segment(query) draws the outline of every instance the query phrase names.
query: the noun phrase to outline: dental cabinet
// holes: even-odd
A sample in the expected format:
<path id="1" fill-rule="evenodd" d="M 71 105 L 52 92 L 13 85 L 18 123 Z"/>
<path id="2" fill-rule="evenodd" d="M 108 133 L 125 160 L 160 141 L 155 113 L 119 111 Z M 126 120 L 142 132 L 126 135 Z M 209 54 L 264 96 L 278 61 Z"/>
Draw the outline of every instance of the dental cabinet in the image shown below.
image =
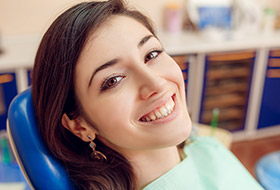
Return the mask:
<path id="1" fill-rule="evenodd" d="M 186 87 L 187 101 L 189 111 L 193 121 L 205 124 L 210 124 L 212 117 L 212 109 L 219 108 L 219 114 L 218 127 L 227 129 L 233 132 L 233 140 L 236 141 L 251 138 L 257 138 L 280 134 L 280 31 L 270 35 L 256 34 L 240 36 L 233 35 L 218 39 L 209 38 L 202 34 L 184 33 L 176 35 L 169 35 L 165 33 L 159 33 L 159 37 L 165 49 L 175 60 L 179 65 L 182 70 Z M 40 42 L 41 36 L 34 35 L 32 36 L 8 37 L 3 36 L 2 41 L 3 51 L 0 55 L 0 129 L 5 129 L 7 108 L 12 98 L 18 93 L 24 90 L 30 85 L 31 81 L 30 77 L 37 48 Z"/>

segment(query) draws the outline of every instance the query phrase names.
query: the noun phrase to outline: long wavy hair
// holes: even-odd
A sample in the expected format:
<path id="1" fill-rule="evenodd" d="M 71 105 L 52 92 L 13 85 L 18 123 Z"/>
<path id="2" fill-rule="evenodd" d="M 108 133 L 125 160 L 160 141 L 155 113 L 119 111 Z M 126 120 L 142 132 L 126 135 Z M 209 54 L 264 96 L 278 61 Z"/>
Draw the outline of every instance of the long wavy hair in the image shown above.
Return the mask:
<path id="1" fill-rule="evenodd" d="M 83 110 L 75 93 L 75 87 L 74 83 L 76 63 L 88 39 L 98 28 L 103 23 L 111 17 L 115 15 L 121 15 L 133 18 L 144 25 L 151 33 L 155 34 L 151 21 L 144 15 L 138 11 L 128 8 L 126 4 L 121 0 L 108 0 L 110 1 L 83 2 L 67 10 L 58 17 L 52 24 L 44 35 L 38 49 L 33 70 L 32 83 L 32 96 L 38 124 L 44 140 L 49 149 L 57 159 L 59 159 L 65 166 L 72 180 L 79 189 L 117 189 L 128 190 L 137 189 L 137 181 L 131 165 L 122 155 L 103 144 L 96 139 L 96 143 L 99 150 L 107 156 L 108 162 L 101 162 L 90 157 L 91 150 L 89 146 L 62 126 L 61 121 L 62 116 L 65 112 L 72 120 L 83 114 Z"/>

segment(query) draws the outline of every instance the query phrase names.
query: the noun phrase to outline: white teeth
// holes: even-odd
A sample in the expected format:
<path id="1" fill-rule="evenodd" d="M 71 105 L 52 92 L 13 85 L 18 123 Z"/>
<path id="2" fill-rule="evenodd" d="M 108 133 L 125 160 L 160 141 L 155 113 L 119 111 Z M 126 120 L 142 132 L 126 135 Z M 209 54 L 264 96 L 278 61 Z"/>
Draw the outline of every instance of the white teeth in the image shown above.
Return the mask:
<path id="1" fill-rule="evenodd" d="M 174 107 L 175 103 L 173 100 L 174 99 L 170 99 L 173 101 L 169 101 L 168 104 L 170 104 L 171 107 Z"/>
<path id="2" fill-rule="evenodd" d="M 162 115 L 161 114 L 157 109 L 154 114 L 155 114 L 158 119 L 160 119 Z"/>
<path id="3" fill-rule="evenodd" d="M 168 103 L 165 105 L 168 111 L 168 114 L 172 112 L 172 107 L 170 103 Z"/>
<path id="4" fill-rule="evenodd" d="M 168 115 L 167 110 L 165 107 L 161 107 L 159 110 L 160 112 L 163 116 L 167 116 Z"/>
<path id="5" fill-rule="evenodd" d="M 150 114 L 149 117 L 152 121 L 156 120 L 157 118 L 154 114 Z"/>
<path id="6" fill-rule="evenodd" d="M 170 98 L 167 103 L 163 106 L 150 113 L 148 116 L 141 119 L 143 121 L 150 122 L 148 121 L 153 121 L 157 119 L 160 119 L 167 116 L 171 113 L 172 113 L 174 108 L 175 104 L 172 98 Z"/>

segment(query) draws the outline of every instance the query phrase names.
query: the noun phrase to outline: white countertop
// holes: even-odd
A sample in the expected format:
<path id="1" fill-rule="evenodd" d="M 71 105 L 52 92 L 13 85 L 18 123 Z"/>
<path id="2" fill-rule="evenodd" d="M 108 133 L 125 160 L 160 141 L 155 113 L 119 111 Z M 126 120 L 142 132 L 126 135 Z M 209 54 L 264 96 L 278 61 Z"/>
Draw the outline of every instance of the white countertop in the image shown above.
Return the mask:
<path id="1" fill-rule="evenodd" d="M 259 34 L 255 34 L 239 35 L 236 33 L 226 33 L 228 34 L 221 33 L 203 34 L 187 33 L 183 33 L 179 35 L 169 35 L 165 33 L 159 33 L 159 37 L 163 45 L 168 53 L 172 55 L 192 54 L 213 52 L 232 51 L 252 49 L 269 48 L 280 48 L 280 32 L 276 32 L 269 35 Z M 17 68 L 31 68 L 33 65 L 35 56 L 41 37 L 40 35 L 30 35 L 26 36 L 13 36 L 7 37 L 3 36 L 1 44 L 4 53 L 0 55 L 0 70 L 9 70 Z"/>
<path id="2" fill-rule="evenodd" d="M 208 33 L 209 34 L 203 33 L 183 33 L 180 35 L 172 36 L 165 33 L 160 33 L 159 36 L 160 39 L 167 52 L 172 55 L 192 54 L 201 53 L 219 52 L 228 51 L 233 51 L 253 49 L 268 48 L 280 48 L 280 31 L 270 34 L 244 34 L 242 35 L 234 32 L 230 33 L 218 33 L 214 34 Z"/>

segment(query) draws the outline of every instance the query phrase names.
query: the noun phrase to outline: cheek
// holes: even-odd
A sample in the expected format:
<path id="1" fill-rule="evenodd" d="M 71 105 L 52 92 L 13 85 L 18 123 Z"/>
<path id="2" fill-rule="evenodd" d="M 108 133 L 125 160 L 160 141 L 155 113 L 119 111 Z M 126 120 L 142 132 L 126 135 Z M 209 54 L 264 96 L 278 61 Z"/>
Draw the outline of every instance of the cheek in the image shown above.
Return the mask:
<path id="1" fill-rule="evenodd" d="M 173 66 L 174 68 L 174 72 L 172 73 L 176 79 L 176 81 L 179 81 L 177 82 L 184 86 L 184 77 L 181 69 L 178 64 L 174 61 L 174 65 Z"/>
<path id="2" fill-rule="evenodd" d="M 177 84 L 180 90 L 183 94 L 185 91 L 185 87 L 183 74 L 181 69 L 177 63 L 169 56 L 166 59 L 168 64 L 167 64 L 165 68 L 166 78 L 167 76 L 169 80 L 172 81 Z"/>
<path id="3" fill-rule="evenodd" d="M 132 99 L 133 100 L 131 96 L 117 94 L 112 97 L 104 98 L 101 100 L 96 101 L 95 104 L 90 106 L 93 109 L 89 109 L 88 111 L 90 119 L 96 124 L 96 128 L 98 129 L 99 135 L 105 138 L 111 138 L 111 136 L 117 136 L 116 134 L 123 132 L 121 131 L 129 130 L 130 122 L 131 122 L 133 103 Z"/>

